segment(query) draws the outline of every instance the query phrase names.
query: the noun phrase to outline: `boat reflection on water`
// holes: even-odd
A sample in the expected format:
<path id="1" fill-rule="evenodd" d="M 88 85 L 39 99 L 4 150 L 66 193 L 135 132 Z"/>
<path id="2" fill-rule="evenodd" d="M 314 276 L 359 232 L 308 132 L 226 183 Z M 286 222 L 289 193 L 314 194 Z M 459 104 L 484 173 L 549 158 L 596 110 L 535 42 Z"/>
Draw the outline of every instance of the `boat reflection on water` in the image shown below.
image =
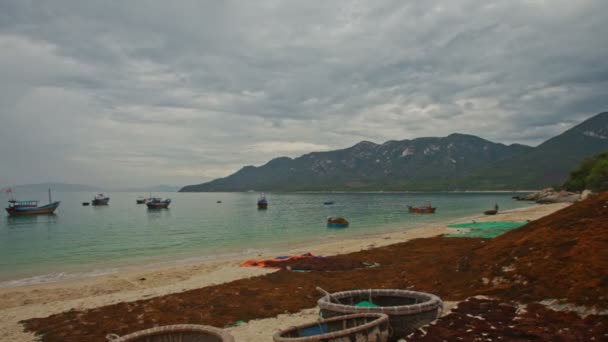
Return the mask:
<path id="1" fill-rule="evenodd" d="M 148 221 L 152 222 L 154 221 L 161 220 L 165 220 L 171 218 L 171 210 L 146 210 L 147 214 Z"/>
<path id="2" fill-rule="evenodd" d="M 54 214 L 38 215 L 30 215 L 6 216 L 7 224 L 8 228 L 17 228 L 22 226 L 43 224 L 52 225 L 57 224 L 58 215 Z"/>

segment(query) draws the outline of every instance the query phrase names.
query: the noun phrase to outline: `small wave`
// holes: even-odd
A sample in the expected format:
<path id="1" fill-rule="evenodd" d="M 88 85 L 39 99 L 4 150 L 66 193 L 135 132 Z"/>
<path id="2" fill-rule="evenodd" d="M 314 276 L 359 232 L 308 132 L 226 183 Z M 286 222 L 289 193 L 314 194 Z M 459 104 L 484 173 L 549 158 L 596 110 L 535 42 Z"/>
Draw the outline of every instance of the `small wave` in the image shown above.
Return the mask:
<path id="1" fill-rule="evenodd" d="M 113 268 L 109 269 L 102 269 L 79 273 L 58 272 L 40 275 L 24 278 L 5 281 L 0 281 L 0 288 L 9 288 L 22 286 L 43 284 L 59 282 L 67 280 L 85 278 L 99 276 L 116 273 L 118 269 Z"/>
<path id="2" fill-rule="evenodd" d="M 226 252 L 218 254 L 201 255 L 175 259 L 164 260 L 155 262 L 150 260 L 115 267 L 101 268 L 86 272 L 57 272 L 39 275 L 24 278 L 2 281 L 0 281 L 0 288 L 11 288 L 23 286 L 55 283 L 68 280 L 80 279 L 113 274 L 124 271 L 151 269 L 158 267 L 164 267 L 177 264 L 189 264 L 208 261 L 225 259 L 247 255 L 260 254 L 270 251 L 266 249 L 246 249 L 238 252 Z"/>

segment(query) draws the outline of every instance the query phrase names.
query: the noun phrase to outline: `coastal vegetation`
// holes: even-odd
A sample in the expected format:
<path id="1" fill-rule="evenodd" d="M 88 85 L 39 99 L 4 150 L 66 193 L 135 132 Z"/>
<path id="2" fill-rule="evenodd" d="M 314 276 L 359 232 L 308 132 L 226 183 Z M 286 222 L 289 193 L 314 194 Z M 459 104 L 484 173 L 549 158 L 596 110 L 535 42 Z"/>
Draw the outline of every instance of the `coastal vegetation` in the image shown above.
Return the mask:
<path id="1" fill-rule="evenodd" d="M 593 157 L 585 159 L 576 170 L 571 173 L 569 179 L 564 183 L 563 188 L 569 191 L 581 191 L 588 189 L 595 192 L 608 191 L 608 152 L 604 152 Z"/>

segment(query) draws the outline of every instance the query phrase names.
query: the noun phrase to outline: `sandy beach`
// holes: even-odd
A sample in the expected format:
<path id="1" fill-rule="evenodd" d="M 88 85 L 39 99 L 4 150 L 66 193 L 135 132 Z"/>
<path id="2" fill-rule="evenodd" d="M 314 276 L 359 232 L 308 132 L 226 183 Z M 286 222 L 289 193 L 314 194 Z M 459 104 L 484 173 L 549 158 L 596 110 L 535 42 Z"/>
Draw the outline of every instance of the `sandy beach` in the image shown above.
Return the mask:
<path id="1" fill-rule="evenodd" d="M 500 213 L 495 216 L 483 216 L 469 217 L 438 223 L 398 232 L 360 237 L 345 240 L 292 247 L 288 250 L 280 250 L 272 251 L 272 255 L 251 255 L 191 264 L 166 265 L 161 267 L 136 271 L 128 271 L 102 276 L 65 281 L 61 282 L 0 289 L 0 340 L 13 341 L 36 341 L 36 336 L 24 332 L 18 321 L 35 317 L 43 317 L 73 309 L 87 309 L 122 302 L 129 302 L 223 283 L 273 272 L 267 269 L 240 267 L 239 263 L 248 258 L 264 258 L 279 255 L 301 254 L 307 252 L 325 256 L 343 254 L 403 242 L 414 239 L 431 237 L 456 231 L 447 227 L 448 224 L 474 221 L 516 221 L 535 220 L 568 206 L 568 204 L 533 205 L 535 206 Z M 280 317 L 255 321 L 230 329 L 238 341 L 261 341 L 261 333 L 269 340 L 275 330 L 315 319 L 317 312 L 312 308 L 296 314 L 282 315 Z"/>

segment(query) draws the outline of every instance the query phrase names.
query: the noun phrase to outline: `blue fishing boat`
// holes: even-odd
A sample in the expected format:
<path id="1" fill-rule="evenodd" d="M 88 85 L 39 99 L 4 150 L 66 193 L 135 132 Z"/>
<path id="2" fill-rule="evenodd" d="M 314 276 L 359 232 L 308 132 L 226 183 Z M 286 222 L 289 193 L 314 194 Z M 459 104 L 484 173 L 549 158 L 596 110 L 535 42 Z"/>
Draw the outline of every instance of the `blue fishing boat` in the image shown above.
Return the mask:
<path id="1" fill-rule="evenodd" d="M 93 200 L 91 203 L 94 206 L 99 206 L 108 205 L 109 203 L 110 198 L 102 194 L 98 194 Z"/>
<path id="2" fill-rule="evenodd" d="M 160 198 L 151 198 L 146 202 L 146 206 L 150 209 L 167 209 L 171 203 L 171 199 L 167 199 L 163 200 Z"/>
<path id="3" fill-rule="evenodd" d="M 7 208 L 5 208 L 7 212 L 10 216 L 25 215 L 36 215 L 53 214 L 60 204 L 60 201 L 52 202 L 50 188 L 49 191 L 49 204 L 42 206 L 38 205 L 39 201 L 35 200 L 19 201 L 14 199 L 8 200 L 9 204 Z"/>

